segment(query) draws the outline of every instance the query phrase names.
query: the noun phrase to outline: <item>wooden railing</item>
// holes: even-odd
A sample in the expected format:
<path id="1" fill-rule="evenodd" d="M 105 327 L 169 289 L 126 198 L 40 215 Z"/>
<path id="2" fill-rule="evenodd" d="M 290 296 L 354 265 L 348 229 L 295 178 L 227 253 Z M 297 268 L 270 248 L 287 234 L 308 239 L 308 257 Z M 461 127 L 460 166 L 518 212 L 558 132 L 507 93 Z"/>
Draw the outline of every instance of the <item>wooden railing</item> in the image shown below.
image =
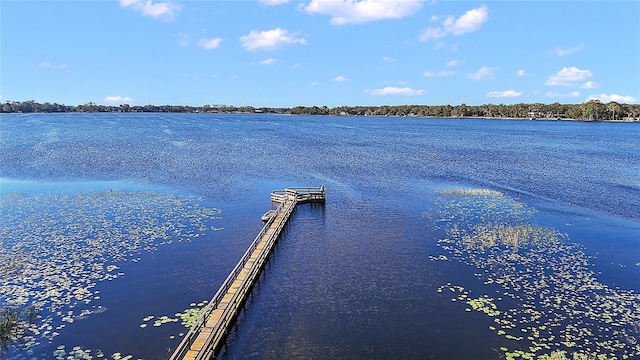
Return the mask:
<path id="1" fill-rule="evenodd" d="M 239 310 L 246 298 L 246 294 L 250 291 L 253 285 L 281 232 L 298 203 L 303 202 L 324 202 L 326 198 L 326 189 L 322 186 L 318 188 L 307 187 L 290 188 L 280 191 L 272 191 L 271 200 L 280 203 L 276 210 L 276 215 L 268 220 L 213 297 L 205 307 L 193 326 L 185 336 L 170 358 L 171 360 L 186 359 L 210 359 L 221 345 Z M 197 352 L 191 349 L 196 339 L 201 343 L 202 338 L 198 336 L 208 334 L 205 343 Z M 206 325 L 209 320 L 214 321 L 220 315 L 215 324 Z M 265 246 L 257 250 L 258 245 L 263 241 Z M 233 291 L 229 291 L 235 282 L 237 286 Z M 241 279 L 239 276 L 243 270 L 247 270 Z M 274 222 L 277 222 L 270 234 Z M 216 310 L 222 311 L 214 314 Z M 257 252 L 257 257 L 252 256 Z M 227 300 L 222 300 L 228 295 Z M 249 260 L 254 263 L 248 264 Z"/>
<path id="2" fill-rule="evenodd" d="M 172 360 L 183 359 L 189 350 L 193 342 L 204 327 L 210 315 L 217 307 L 222 299 L 227 293 L 229 289 L 244 267 L 260 242 L 275 219 L 275 216 L 266 223 L 225 280 L 199 316 L 195 323 L 183 339 L 170 358 Z M 295 202 L 289 204 L 286 210 L 288 217 L 295 207 Z M 275 211 L 279 212 L 284 208 L 285 203 L 281 203 Z M 227 324 L 216 324 L 219 327 Z M 274 233 L 279 235 L 279 231 Z"/>
<path id="3" fill-rule="evenodd" d="M 278 190 L 272 191 L 271 196 L 271 201 L 278 202 L 283 202 L 289 198 L 296 198 L 299 203 L 306 202 L 324 202 L 326 199 L 326 190 L 324 186 L 319 187 L 299 187 L 287 188 L 283 190 Z"/>

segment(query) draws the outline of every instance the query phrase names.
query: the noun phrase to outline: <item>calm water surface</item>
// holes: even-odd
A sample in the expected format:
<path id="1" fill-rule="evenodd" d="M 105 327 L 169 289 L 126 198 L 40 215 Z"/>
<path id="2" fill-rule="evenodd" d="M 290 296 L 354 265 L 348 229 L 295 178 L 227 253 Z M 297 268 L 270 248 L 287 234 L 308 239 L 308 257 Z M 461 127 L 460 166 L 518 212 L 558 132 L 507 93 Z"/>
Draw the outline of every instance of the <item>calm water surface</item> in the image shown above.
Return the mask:
<path id="1" fill-rule="evenodd" d="M 3 202 L 2 260 L 23 259 L 39 244 L 34 269 L 56 256 L 46 252 L 55 247 L 53 239 L 28 240 L 30 235 L 55 233 L 74 240 L 72 259 L 85 271 L 68 282 L 85 286 L 92 295 L 41 310 L 53 328 L 30 346 L 14 346 L 7 357 L 50 359 L 79 349 L 95 358 L 114 358 L 113 353 L 148 359 L 166 358 L 187 330 L 179 321 L 153 325 L 155 320 L 184 311 L 211 297 L 262 226 L 259 216 L 270 207 L 269 191 L 290 186 L 327 186 L 326 205 L 299 205 L 225 347 L 222 358 L 317 358 L 498 359 L 519 350 L 540 356 L 556 350 L 601 354 L 609 345 L 597 347 L 595 341 L 617 339 L 617 356 L 640 354 L 640 319 L 631 314 L 640 313 L 640 135 L 638 124 L 362 117 L 304 117 L 277 115 L 153 114 L 34 114 L 1 116 L 0 192 Z M 484 265 L 493 261 L 441 241 L 455 237 L 451 230 L 501 222 L 541 228 L 560 234 L 567 248 L 540 261 L 562 264 L 540 275 L 520 263 Z M 555 275 L 581 280 L 581 295 L 603 305 L 587 316 L 581 298 L 547 285 L 554 300 L 531 296 L 532 288 L 515 289 L 504 284 L 517 277 L 521 283 L 540 284 L 540 277 Z M 16 271 L 4 273 L 0 304 L 17 299 L 16 289 L 30 282 L 32 293 L 23 298 L 27 305 L 46 287 L 35 274 L 16 279 Z M 149 243 L 132 248 L 126 241 L 159 230 L 165 222 L 181 225 Z M 538 322 L 521 320 L 515 330 L 498 322 L 518 317 L 528 308 L 541 314 Z M 124 240 L 100 251 L 90 239 L 112 238 L 117 232 Z M 486 307 L 474 308 L 466 301 L 484 297 L 493 299 Z M 480 196 L 454 195 L 460 189 L 484 189 Z M 115 271 L 91 270 L 94 264 L 118 266 Z M 565 264 L 585 260 L 583 268 Z M 485 311 L 492 303 L 501 314 Z M 87 196 L 97 197 L 94 205 L 88 206 Z M 102 278 L 81 280 L 97 272 Z M 533 351 L 534 343 L 550 346 Z M 478 217 L 469 209 L 479 205 Z M 119 210 L 128 209 L 118 221 Z"/>

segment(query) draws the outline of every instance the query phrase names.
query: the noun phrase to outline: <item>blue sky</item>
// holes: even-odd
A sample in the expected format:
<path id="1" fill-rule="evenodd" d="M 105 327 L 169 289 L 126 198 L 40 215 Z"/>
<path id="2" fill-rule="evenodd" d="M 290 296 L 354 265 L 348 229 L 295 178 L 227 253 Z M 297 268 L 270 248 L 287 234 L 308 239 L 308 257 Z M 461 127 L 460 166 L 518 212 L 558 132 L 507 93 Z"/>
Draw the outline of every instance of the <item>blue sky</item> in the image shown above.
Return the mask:
<path id="1" fill-rule="evenodd" d="M 639 103 L 640 99 L 640 1 L 431 1 L 345 0 L 186 1 L 170 0 L 52 1 L 0 1 L 1 22 L 1 101 L 45 101 L 75 105 L 90 102 L 113 105 L 177 104 L 192 105 L 216 104 L 285 107 L 301 105 L 335 106 L 348 105 L 452 104 L 579 103 L 595 98 L 605 102 Z"/>

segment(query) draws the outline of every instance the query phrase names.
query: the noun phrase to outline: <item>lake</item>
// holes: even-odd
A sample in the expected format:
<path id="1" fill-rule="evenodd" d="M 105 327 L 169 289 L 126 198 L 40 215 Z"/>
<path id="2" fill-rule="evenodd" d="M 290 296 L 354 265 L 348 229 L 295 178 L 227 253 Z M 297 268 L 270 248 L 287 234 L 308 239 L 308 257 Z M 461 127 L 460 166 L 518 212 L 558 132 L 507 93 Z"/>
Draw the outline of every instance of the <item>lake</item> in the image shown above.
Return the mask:
<path id="1" fill-rule="evenodd" d="M 260 216 L 271 207 L 269 192 L 295 186 L 327 186 L 327 204 L 304 204 L 297 207 L 222 352 L 221 359 L 363 358 L 446 359 L 544 358 L 562 351 L 567 357 L 597 355 L 618 359 L 640 357 L 640 128 L 637 124 L 474 119 L 302 116 L 259 114 L 66 113 L 62 114 L 3 114 L 0 125 L 0 190 L 2 234 L 0 252 L 0 306 L 38 310 L 38 320 L 21 324 L 21 341 L 11 343 L 4 356 L 11 359 L 123 358 L 164 359 L 176 347 L 199 308 L 211 298 L 262 226 Z"/>

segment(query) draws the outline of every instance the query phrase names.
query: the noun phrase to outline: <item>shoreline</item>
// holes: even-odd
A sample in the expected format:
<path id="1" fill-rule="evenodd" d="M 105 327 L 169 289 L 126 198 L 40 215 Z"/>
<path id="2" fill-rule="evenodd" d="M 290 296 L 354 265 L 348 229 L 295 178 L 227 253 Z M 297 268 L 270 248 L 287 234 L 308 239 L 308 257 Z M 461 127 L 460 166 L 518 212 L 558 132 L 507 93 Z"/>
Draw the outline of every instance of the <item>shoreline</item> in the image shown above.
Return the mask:
<path id="1" fill-rule="evenodd" d="M 148 104 L 143 106 L 126 104 L 114 105 L 100 105 L 92 102 L 74 106 L 46 102 L 42 104 L 32 100 L 20 102 L 8 100 L 0 104 L 0 113 L 135 113 L 159 113 L 238 114 L 274 114 L 336 116 L 363 116 L 441 118 L 474 118 L 508 120 L 567 121 L 596 122 L 640 122 L 640 104 L 629 104 L 610 102 L 606 104 L 593 100 L 586 103 L 574 104 L 563 104 L 557 103 L 549 104 L 535 103 L 527 104 L 523 103 L 507 105 L 501 104 L 465 105 L 394 105 L 358 106 L 338 106 L 330 108 L 326 106 L 264 107 L 224 105 L 220 104 L 196 106 L 184 105 L 158 105 Z"/>
<path id="2" fill-rule="evenodd" d="M 404 115 L 368 115 L 346 114 L 334 115 L 336 114 L 293 114 L 286 112 L 279 113 L 267 112 L 243 112 L 239 111 L 231 112 L 152 112 L 146 111 L 137 112 L 133 111 L 125 113 L 136 114 L 155 114 L 159 113 L 174 114 L 196 114 L 209 115 L 226 114 L 247 115 L 251 114 L 258 115 L 280 115 L 303 116 L 334 117 L 378 117 L 382 118 L 386 117 L 393 118 L 451 119 L 469 119 L 524 121 L 540 122 L 543 121 L 555 122 L 559 121 L 593 123 L 640 123 L 640 117 L 634 120 L 620 119 L 599 119 L 595 120 L 571 118 L 540 118 L 512 117 L 498 117 L 476 116 L 426 116 Z M 84 111 L 80 112 L 74 111 L 68 111 L 64 112 L 0 112 L 3 114 L 29 115 L 36 114 L 95 114 L 124 113 L 126 112 L 95 111 Z"/>

